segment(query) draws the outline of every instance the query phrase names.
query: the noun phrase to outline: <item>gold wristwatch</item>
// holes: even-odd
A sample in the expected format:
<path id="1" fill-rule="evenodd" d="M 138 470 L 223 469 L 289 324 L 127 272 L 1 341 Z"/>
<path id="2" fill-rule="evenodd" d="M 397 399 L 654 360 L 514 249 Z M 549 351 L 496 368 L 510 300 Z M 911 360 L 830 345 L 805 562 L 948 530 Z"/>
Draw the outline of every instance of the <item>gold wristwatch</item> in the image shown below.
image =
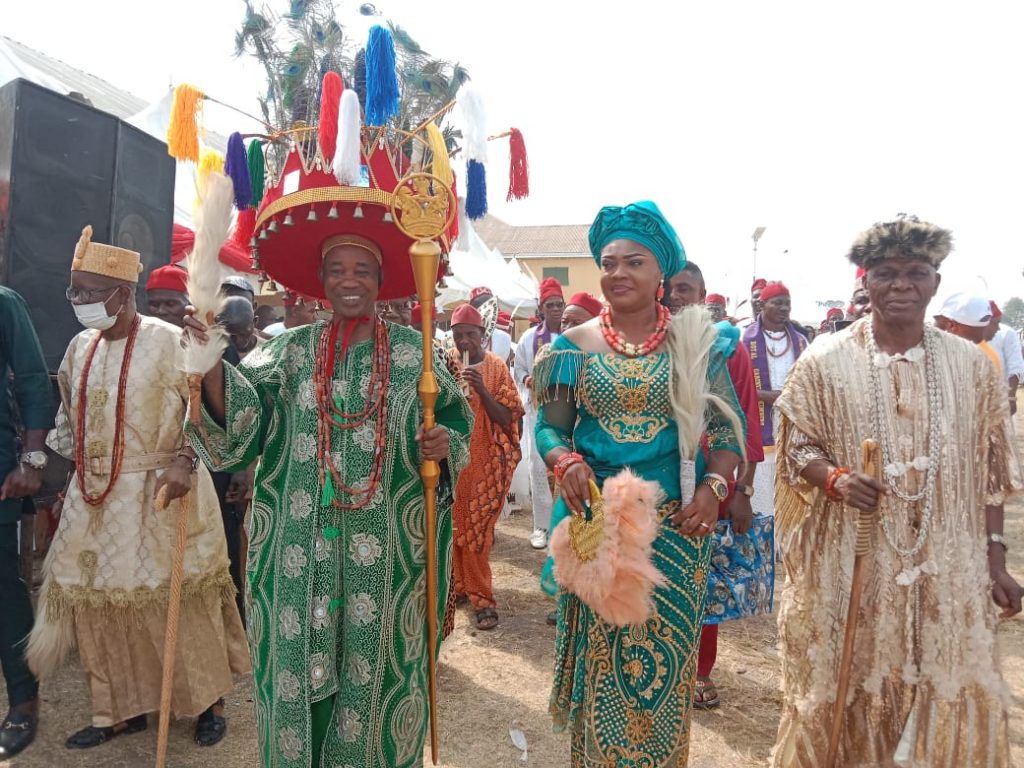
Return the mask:
<path id="1" fill-rule="evenodd" d="M 752 486 L 747 485 L 738 482 L 734 484 L 735 491 L 748 497 L 752 497 L 754 494 L 754 490 Z"/>
<path id="2" fill-rule="evenodd" d="M 703 477 L 701 484 L 709 487 L 719 503 L 723 502 L 728 497 L 728 486 L 725 480 L 719 475 L 710 472 Z"/>

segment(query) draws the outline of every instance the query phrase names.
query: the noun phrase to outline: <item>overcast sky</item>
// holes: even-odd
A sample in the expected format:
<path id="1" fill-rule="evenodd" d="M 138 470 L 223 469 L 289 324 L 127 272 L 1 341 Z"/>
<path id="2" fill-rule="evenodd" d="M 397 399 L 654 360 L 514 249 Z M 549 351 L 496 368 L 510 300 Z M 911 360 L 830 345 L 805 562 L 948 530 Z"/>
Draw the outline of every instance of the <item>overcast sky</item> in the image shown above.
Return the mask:
<path id="1" fill-rule="evenodd" d="M 510 206 L 503 201 L 507 177 L 507 143 L 493 142 L 489 170 L 491 211 L 513 224 L 590 222 L 600 206 L 653 198 L 676 225 L 690 258 L 702 265 L 712 291 L 743 295 L 753 273 L 751 232 L 760 225 L 767 228 L 759 247 L 757 275 L 788 282 L 801 318 L 823 317 L 814 300 L 848 299 L 854 271 L 843 258 L 853 235 L 877 220 L 907 211 L 953 229 L 957 247 L 944 268 L 945 287 L 985 293 L 999 301 L 1024 293 L 1024 246 L 1016 229 L 1024 212 L 1024 178 L 1022 90 L 1024 6 L 1011 2 L 800 2 L 602 3 L 378 0 L 376 8 L 405 27 L 430 53 L 464 63 L 485 97 L 491 132 L 520 127 L 530 155 L 532 197 Z M 49 1 L 43 5 L 5 2 L 0 32 L 146 98 L 157 100 L 171 83 L 192 82 L 211 95 L 254 113 L 262 80 L 254 65 L 232 58 L 234 32 L 244 12 L 241 0 L 177 0 L 170 4 L 133 0 Z M 211 125 L 229 132 L 236 118 L 210 110 Z M 342 22 L 355 17 L 356 2 L 337 3 Z"/>

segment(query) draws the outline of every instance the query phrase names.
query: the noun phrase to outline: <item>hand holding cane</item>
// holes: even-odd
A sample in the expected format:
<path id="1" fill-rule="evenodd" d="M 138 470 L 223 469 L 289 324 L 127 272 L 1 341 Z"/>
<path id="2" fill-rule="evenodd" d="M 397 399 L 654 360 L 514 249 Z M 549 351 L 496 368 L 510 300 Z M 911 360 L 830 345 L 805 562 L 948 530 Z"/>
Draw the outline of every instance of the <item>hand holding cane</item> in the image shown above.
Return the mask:
<path id="1" fill-rule="evenodd" d="M 857 532 L 854 563 L 844 641 L 839 669 L 839 676 L 830 732 L 829 748 L 826 764 L 827 768 L 833 768 L 837 765 L 838 753 L 843 727 L 847 696 L 850 680 L 857 625 L 866 572 L 866 564 L 870 552 L 872 535 L 878 512 L 860 510 L 857 522 Z M 863 442 L 863 473 L 880 480 L 881 472 L 878 442 L 868 439 Z"/>
<path id="2" fill-rule="evenodd" d="M 434 358 L 432 335 L 433 308 L 441 251 L 434 239 L 450 227 L 456 211 L 451 190 L 438 178 L 426 173 L 412 173 L 401 181 L 392 201 L 392 216 L 397 227 L 416 240 L 410 247 L 409 252 L 420 302 L 424 310 L 422 314 L 423 361 L 418 390 L 423 409 L 423 431 L 427 432 L 435 427 L 434 408 L 440 391 L 433 368 Z M 439 759 L 439 742 L 437 732 L 436 644 L 438 637 L 438 568 L 436 490 L 440 475 L 439 462 L 424 459 L 419 467 L 423 484 L 425 517 L 424 536 L 426 559 L 426 586 L 425 590 L 427 629 L 425 646 L 427 654 L 428 680 L 429 722 L 432 763 L 437 766 Z"/>

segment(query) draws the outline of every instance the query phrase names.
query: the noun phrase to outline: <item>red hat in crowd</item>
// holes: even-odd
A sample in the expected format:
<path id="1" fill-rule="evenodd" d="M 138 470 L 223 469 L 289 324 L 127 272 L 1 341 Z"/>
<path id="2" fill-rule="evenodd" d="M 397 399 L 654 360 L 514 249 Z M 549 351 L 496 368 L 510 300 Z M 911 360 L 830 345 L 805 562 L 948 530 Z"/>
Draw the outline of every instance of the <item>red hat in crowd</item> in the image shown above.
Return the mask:
<path id="1" fill-rule="evenodd" d="M 720 294 L 715 293 L 707 295 L 705 300 L 705 304 L 714 304 L 718 305 L 722 307 L 726 307 L 726 300 L 724 296 Z"/>
<path id="2" fill-rule="evenodd" d="M 791 296 L 788 288 L 779 280 L 774 282 L 769 282 L 761 289 L 760 300 L 766 302 L 774 298 L 782 296 Z"/>
<path id="3" fill-rule="evenodd" d="M 469 303 L 460 306 L 453 312 L 451 323 L 452 326 L 463 324 L 484 328 L 484 321 L 479 311 Z"/>
<path id="4" fill-rule="evenodd" d="M 566 304 L 578 306 L 583 309 L 593 316 L 600 314 L 603 305 L 597 298 L 586 292 L 576 292 L 569 300 Z"/>
<path id="5" fill-rule="evenodd" d="M 219 252 L 219 261 L 235 272 L 252 272 L 252 261 L 249 253 L 229 239 L 223 243 Z M 186 258 L 194 247 L 195 237 L 194 231 L 182 225 L 175 223 L 172 230 L 171 259 L 171 264 L 177 264 Z"/>
<path id="6" fill-rule="evenodd" d="M 826 316 L 826 322 L 834 320 L 840 320 L 844 318 L 844 313 L 842 309 L 833 307 L 828 310 Z"/>
<path id="7" fill-rule="evenodd" d="M 413 326 L 418 328 L 422 323 L 422 305 L 418 302 L 413 305 L 411 312 L 411 322 Z"/>
<path id="8" fill-rule="evenodd" d="M 469 293 L 469 301 L 472 301 L 478 297 L 484 295 L 489 296 L 493 296 L 493 292 L 490 288 L 483 286 L 472 289 Z"/>
<path id="9" fill-rule="evenodd" d="M 767 284 L 767 280 L 762 278 L 758 278 L 753 281 L 751 288 L 751 292 L 758 290 L 763 290 Z"/>
<path id="10" fill-rule="evenodd" d="M 992 311 L 992 317 L 998 319 L 1002 317 L 1002 313 L 998 305 L 994 301 L 990 301 L 990 307 Z"/>
<path id="11" fill-rule="evenodd" d="M 561 284 L 556 278 L 546 278 L 540 284 L 540 289 L 539 302 L 542 306 L 546 300 L 553 297 L 557 297 L 564 300 L 564 296 Z"/>
<path id="12" fill-rule="evenodd" d="M 169 264 L 156 269 L 151 272 L 146 284 L 146 291 L 159 290 L 167 290 L 187 294 L 187 273 L 184 269 L 173 264 Z"/>
<path id="13" fill-rule="evenodd" d="M 512 325 L 512 314 L 503 310 L 498 312 L 497 317 L 497 327 L 507 331 L 511 329 Z"/>

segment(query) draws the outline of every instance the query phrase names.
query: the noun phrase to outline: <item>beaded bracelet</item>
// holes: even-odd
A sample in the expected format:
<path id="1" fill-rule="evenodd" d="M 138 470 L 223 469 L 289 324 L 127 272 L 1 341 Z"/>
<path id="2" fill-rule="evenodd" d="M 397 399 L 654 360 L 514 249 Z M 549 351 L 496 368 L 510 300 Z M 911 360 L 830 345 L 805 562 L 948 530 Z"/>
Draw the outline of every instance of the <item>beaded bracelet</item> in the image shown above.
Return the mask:
<path id="1" fill-rule="evenodd" d="M 835 485 L 841 476 L 850 474 L 849 468 L 843 467 L 837 467 L 830 472 L 825 482 L 824 489 L 827 497 L 833 501 L 842 501 L 842 496 L 835 491 Z"/>
<path id="2" fill-rule="evenodd" d="M 557 482 L 560 484 L 566 472 L 571 466 L 584 462 L 582 455 L 576 452 L 570 452 L 561 455 L 557 460 L 553 468 L 553 473 Z"/>

